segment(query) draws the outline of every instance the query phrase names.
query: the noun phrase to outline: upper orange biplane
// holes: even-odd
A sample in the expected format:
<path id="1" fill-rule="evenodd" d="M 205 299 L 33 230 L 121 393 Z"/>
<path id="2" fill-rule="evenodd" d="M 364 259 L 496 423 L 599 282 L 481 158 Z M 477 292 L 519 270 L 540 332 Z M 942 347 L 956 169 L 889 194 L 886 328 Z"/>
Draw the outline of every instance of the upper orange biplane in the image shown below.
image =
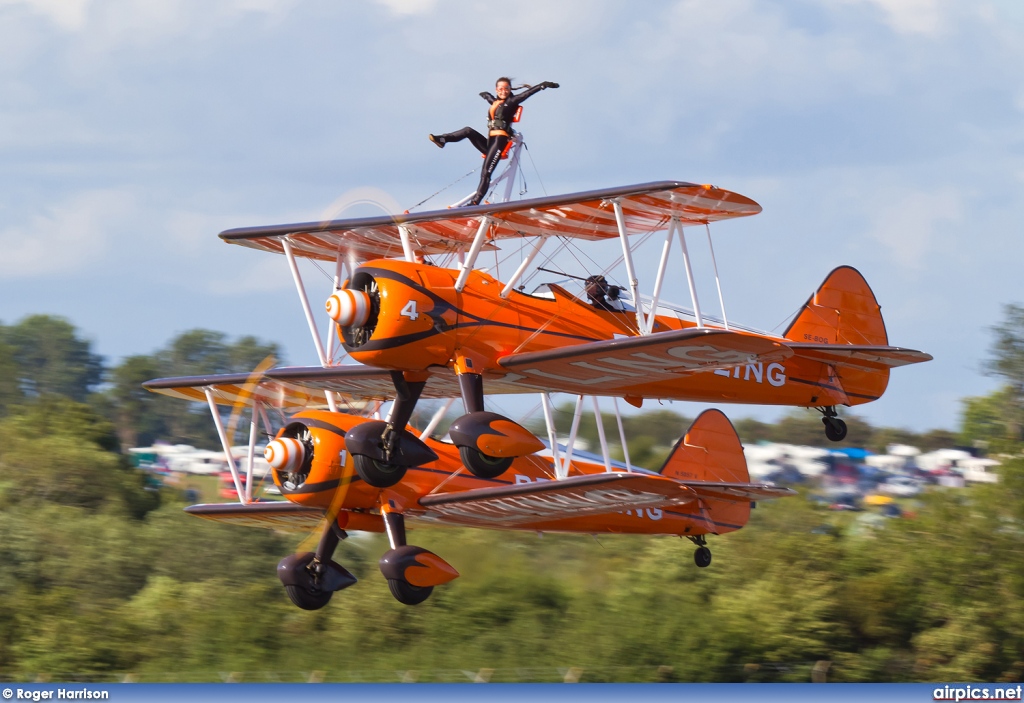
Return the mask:
<path id="1" fill-rule="evenodd" d="M 220 235 L 227 242 L 286 254 L 296 275 L 295 256 L 334 261 L 339 271 L 349 263 L 349 275 L 326 302 L 344 349 L 359 365 L 330 366 L 317 333 L 315 337 L 325 366 L 268 373 L 266 378 L 303 391 L 337 393 L 349 399 L 395 399 L 389 418 L 364 427 L 347 441 L 363 479 L 381 487 L 400 480 L 403 469 L 422 460 L 424 446 L 404 429 L 420 397 L 462 397 L 467 413 L 453 425 L 452 435 L 468 468 L 482 477 L 502 472 L 513 456 L 525 456 L 541 447 L 533 435 L 509 419 L 484 411 L 485 393 L 564 392 L 579 395 L 619 397 L 636 404 L 646 398 L 816 407 L 822 411 L 827 437 L 840 441 L 847 431 L 834 409 L 879 399 L 887 386 L 890 368 L 931 359 L 928 354 L 889 345 L 879 306 L 869 286 L 855 269 L 843 266 L 832 271 L 780 337 L 702 315 L 682 228 L 759 213 L 760 206 L 741 195 L 710 186 L 676 182 L 659 182 L 569 195 L 416 214 L 229 230 Z M 621 240 L 630 301 L 599 273 L 587 279 L 588 300 L 554 284 L 528 295 L 515 287 L 548 239 Z M 667 231 L 651 299 L 640 297 L 629 237 Z M 474 267 L 481 249 L 533 237 L 532 246 L 511 279 L 504 283 Z M 692 311 L 662 304 L 659 299 L 674 239 L 678 239 L 693 301 Z M 498 432 L 507 438 L 503 453 L 488 455 L 475 446 L 477 435 Z M 431 264 L 426 257 L 463 252 L 465 261 L 452 269 Z M 316 328 L 307 302 L 306 309 L 311 328 Z"/>
<path id="2" fill-rule="evenodd" d="M 309 430 L 301 450 L 282 460 L 280 445 L 273 479 L 280 484 L 318 450 L 316 426 L 339 435 L 329 480 L 318 489 L 341 496 L 340 481 L 357 482 L 373 498 L 328 514 L 331 529 L 344 526 L 340 516 L 416 514 L 475 484 L 423 482 L 423 467 L 444 465 L 443 474 L 459 474 L 459 460 L 477 480 L 492 481 L 544 448 L 540 441 L 514 420 L 485 410 L 485 394 L 540 392 L 556 470 L 558 459 L 549 392 L 578 395 L 569 454 L 586 396 L 611 396 L 638 405 L 646 398 L 801 406 L 820 409 L 828 438 L 842 440 L 847 429 L 834 408 L 870 402 L 883 395 L 892 367 L 926 361 L 930 355 L 890 345 L 877 301 L 861 274 L 848 266 L 833 270 L 780 336 L 732 323 L 702 313 L 683 229 L 759 213 L 761 206 L 746 197 L 713 186 L 679 182 L 659 182 L 589 192 L 413 214 L 228 230 L 220 235 L 228 242 L 286 255 L 322 365 L 273 369 L 257 376 L 233 375 L 162 379 L 145 384 L 150 390 L 209 403 L 227 448 L 216 405 L 249 405 L 252 413 L 250 448 L 254 447 L 259 416 L 271 432 L 267 409 L 293 411 L 328 406 L 331 418 L 292 421 Z M 559 243 L 613 239 L 621 242 L 624 286 L 609 285 L 610 270 L 589 272 L 580 296 L 553 282 L 527 293 L 516 287 L 549 239 Z M 466 411 L 448 431 L 460 460 L 428 438 L 439 417 L 418 437 L 407 426 L 419 398 L 461 398 Z M 300 256 L 335 263 L 334 289 L 325 305 L 331 319 L 326 346 L 321 339 L 296 261 Z M 666 233 L 651 297 L 641 296 L 633 259 L 634 242 L 658 232 Z M 476 267 L 481 251 L 509 243 L 525 247 L 522 262 L 504 283 Z M 674 242 L 679 246 L 693 309 L 666 304 L 660 298 Z M 339 405 L 394 400 L 385 419 L 349 421 Z M 324 556 L 307 555 L 305 563 L 282 566 L 286 585 L 316 590 L 305 578 Z M 592 533 L 630 502 L 621 502 L 578 528 Z M 335 332 L 340 346 L 357 364 L 334 364 Z M 274 440 L 295 439 L 302 433 L 286 423 Z M 603 436 L 604 474 L 612 473 Z M 574 465 L 565 465 L 555 478 L 569 478 Z M 692 524 L 671 533 L 696 535 Z M 393 550 L 405 543 L 392 538 Z"/>

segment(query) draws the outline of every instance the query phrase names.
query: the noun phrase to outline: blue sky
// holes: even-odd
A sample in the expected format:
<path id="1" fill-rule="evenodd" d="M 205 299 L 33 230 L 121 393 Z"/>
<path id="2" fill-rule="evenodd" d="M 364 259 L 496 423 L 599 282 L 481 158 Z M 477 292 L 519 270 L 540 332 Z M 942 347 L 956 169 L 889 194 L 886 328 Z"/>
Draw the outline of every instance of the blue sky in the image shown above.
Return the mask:
<path id="1" fill-rule="evenodd" d="M 832 268 L 845 263 L 861 269 L 882 304 L 891 343 L 931 352 L 936 361 L 894 372 L 886 397 L 858 411 L 872 422 L 916 429 L 956 426 L 960 398 L 996 387 L 980 370 L 1004 303 L 1024 303 L 1020 225 L 1024 216 L 1024 12 L 1015 2 L 919 0 L 744 1 L 628 3 L 530 0 L 509 4 L 408 0 L 348 3 L 289 0 L 0 0 L 0 320 L 8 324 L 37 311 L 67 316 L 111 362 L 129 354 L 153 352 L 177 333 L 198 326 L 282 342 L 290 364 L 316 361 L 284 259 L 224 244 L 215 235 L 224 228 L 376 213 L 365 205 L 341 211 L 345 203 L 365 197 L 407 208 L 479 165 L 479 156 L 465 143 L 437 151 L 425 134 L 483 123 L 486 106 L 476 95 L 504 73 L 526 82 L 559 81 L 563 88 L 530 98 L 521 125 L 533 158 L 524 165 L 529 197 L 663 179 L 713 183 L 757 199 L 763 214 L 712 228 L 729 317 L 777 332 Z M 652 242 L 638 255 L 638 269 L 651 285 L 660 245 Z M 316 269 L 305 269 L 316 309 L 330 286 Z M 474 174 L 431 203 L 441 207 L 473 189 Z M 714 307 L 714 281 L 705 268 L 697 272 L 705 307 Z M 773 418 L 777 409 L 725 408 L 730 415 Z M 687 303 L 681 272 L 663 295 Z M 616 254 L 596 247 L 587 252 L 599 261 Z M 699 407 L 676 403 L 678 411 L 695 415 Z"/>

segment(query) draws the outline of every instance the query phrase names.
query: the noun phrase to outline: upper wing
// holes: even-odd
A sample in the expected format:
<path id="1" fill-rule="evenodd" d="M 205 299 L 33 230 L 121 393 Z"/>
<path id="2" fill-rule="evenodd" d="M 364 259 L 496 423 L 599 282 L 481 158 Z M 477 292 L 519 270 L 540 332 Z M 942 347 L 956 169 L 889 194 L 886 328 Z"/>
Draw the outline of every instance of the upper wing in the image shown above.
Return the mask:
<path id="1" fill-rule="evenodd" d="M 492 527 L 513 526 L 644 508 L 656 508 L 691 503 L 701 497 L 745 501 L 790 495 L 792 490 L 759 484 L 701 482 L 681 482 L 654 474 L 617 472 L 576 476 L 557 481 L 547 481 L 428 495 L 420 499 L 419 504 L 427 511 L 419 517 L 430 520 L 468 526 Z"/>
<path id="2" fill-rule="evenodd" d="M 238 525 L 268 528 L 284 531 L 307 533 L 318 525 L 324 514 L 324 510 L 283 501 L 273 501 L 244 504 L 234 503 L 193 505 L 185 508 L 185 512 L 204 519 Z"/>
<path id="3" fill-rule="evenodd" d="M 686 224 L 699 224 L 757 214 L 762 210 L 756 202 L 739 194 L 707 185 L 668 181 L 517 201 L 411 214 L 233 229 L 221 233 L 220 237 L 228 242 L 277 253 L 283 252 L 282 238 L 286 236 L 297 256 L 334 261 L 340 254 L 360 260 L 398 256 L 403 252 L 397 226 L 406 225 L 415 248 L 426 254 L 445 253 L 471 244 L 483 215 L 491 219 L 490 240 L 524 236 L 553 235 L 596 240 L 617 237 L 618 233 L 612 202 L 616 199 L 622 206 L 627 232 L 639 233 L 662 229 L 673 216 Z"/>
<path id="4" fill-rule="evenodd" d="M 511 355 L 498 360 L 501 366 L 514 373 L 505 378 L 506 383 L 519 383 L 577 394 L 598 395 L 609 393 L 628 395 L 631 387 L 643 386 L 684 373 L 730 367 L 762 361 L 779 361 L 793 354 L 787 344 L 762 337 L 717 329 L 689 329 L 569 346 L 546 351 Z"/>
<path id="5" fill-rule="evenodd" d="M 920 351 L 891 346 L 871 345 L 816 344 L 787 342 L 788 346 L 792 348 L 795 355 L 837 366 L 845 366 L 867 371 L 875 371 L 932 360 L 933 356 Z"/>

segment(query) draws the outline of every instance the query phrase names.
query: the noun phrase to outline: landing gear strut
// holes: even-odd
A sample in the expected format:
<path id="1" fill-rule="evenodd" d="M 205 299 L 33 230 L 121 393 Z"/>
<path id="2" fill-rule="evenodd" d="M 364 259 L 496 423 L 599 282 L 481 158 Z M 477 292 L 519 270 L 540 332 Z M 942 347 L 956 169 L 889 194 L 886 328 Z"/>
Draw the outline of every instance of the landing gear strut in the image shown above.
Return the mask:
<path id="1" fill-rule="evenodd" d="M 317 610 L 323 607 L 329 602 L 335 591 L 341 590 L 356 583 L 356 577 L 331 559 L 340 540 L 347 538 L 347 533 L 333 522 L 325 528 L 316 551 L 290 555 L 279 562 L 277 569 L 278 576 L 284 585 L 289 599 L 297 606 L 305 610 Z"/>
<path id="2" fill-rule="evenodd" d="M 688 536 L 688 539 L 698 546 L 694 554 L 694 560 L 697 567 L 701 568 L 705 568 L 711 564 L 712 558 L 711 550 L 706 545 L 706 539 L 703 534 L 696 536 Z"/>
<path id="3" fill-rule="evenodd" d="M 822 421 L 824 425 L 826 437 L 831 441 L 836 442 L 842 441 L 847 435 L 847 425 L 842 419 L 838 418 L 834 405 L 818 409 L 823 413 Z"/>

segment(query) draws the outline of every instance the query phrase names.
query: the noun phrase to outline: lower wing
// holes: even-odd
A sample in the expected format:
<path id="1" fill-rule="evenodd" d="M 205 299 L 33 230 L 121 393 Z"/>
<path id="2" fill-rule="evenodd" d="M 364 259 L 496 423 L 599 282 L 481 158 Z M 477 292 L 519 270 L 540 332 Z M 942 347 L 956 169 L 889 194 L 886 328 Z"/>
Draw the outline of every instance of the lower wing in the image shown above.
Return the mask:
<path id="1" fill-rule="evenodd" d="M 499 364 L 512 373 L 505 378 L 506 383 L 530 384 L 536 388 L 588 395 L 630 395 L 630 390 L 681 375 L 760 362 L 780 361 L 793 355 L 787 343 L 764 337 L 718 329 L 689 329 L 570 346 L 544 351 L 512 355 L 499 359 Z"/>
<path id="2" fill-rule="evenodd" d="M 323 509 L 304 506 L 283 501 L 271 501 L 245 504 L 235 503 L 193 505 L 185 508 L 185 512 L 204 519 L 237 525 L 268 528 L 282 531 L 306 533 L 318 526 L 324 515 Z"/>
<path id="3" fill-rule="evenodd" d="M 563 480 L 494 487 L 428 495 L 420 499 L 419 503 L 426 511 L 419 517 L 444 523 L 483 527 L 513 527 L 532 523 L 604 514 L 636 509 L 685 505 L 706 498 L 721 498 L 737 501 L 748 501 L 792 495 L 793 491 L 764 484 L 679 481 L 654 474 L 621 472 L 613 472 L 571 477 Z"/>

